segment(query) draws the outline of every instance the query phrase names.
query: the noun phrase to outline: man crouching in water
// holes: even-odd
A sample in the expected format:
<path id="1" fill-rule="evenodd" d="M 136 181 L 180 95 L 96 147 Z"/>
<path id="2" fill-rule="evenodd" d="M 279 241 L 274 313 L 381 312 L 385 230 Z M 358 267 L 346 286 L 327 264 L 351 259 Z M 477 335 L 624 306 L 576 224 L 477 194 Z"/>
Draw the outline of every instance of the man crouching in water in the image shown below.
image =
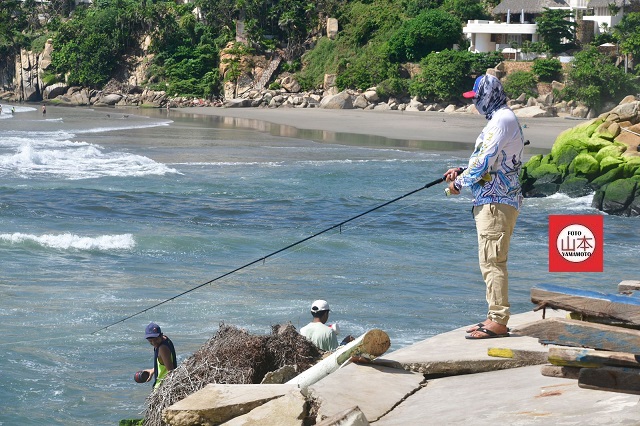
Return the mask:
<path id="1" fill-rule="evenodd" d="M 173 343 L 168 336 L 163 335 L 160 327 L 154 323 L 150 323 L 146 328 L 145 333 L 145 337 L 150 344 L 154 347 L 154 368 L 146 370 L 149 374 L 148 382 L 154 377 L 153 389 L 157 389 L 164 378 L 169 371 L 174 370 L 177 366 L 177 358 Z"/>

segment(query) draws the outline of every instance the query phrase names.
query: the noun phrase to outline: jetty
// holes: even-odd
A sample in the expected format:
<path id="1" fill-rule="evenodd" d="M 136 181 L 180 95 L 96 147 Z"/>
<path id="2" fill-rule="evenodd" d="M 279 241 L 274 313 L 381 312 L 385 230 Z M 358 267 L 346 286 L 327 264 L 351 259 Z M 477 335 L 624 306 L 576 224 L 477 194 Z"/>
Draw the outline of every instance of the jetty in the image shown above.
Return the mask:
<path id="1" fill-rule="evenodd" d="M 640 322 L 634 312 L 639 301 L 640 281 L 623 281 L 614 295 L 579 291 L 558 286 L 535 286 L 531 291 L 534 310 L 512 316 L 510 321 L 511 335 L 507 338 L 464 340 L 466 327 L 450 331 L 389 353 L 362 356 L 364 338 L 347 348 L 348 356 L 337 354 L 326 362 L 321 374 L 307 374 L 305 378 L 278 384 L 237 385 L 231 384 L 210 384 L 164 410 L 162 419 L 170 425 L 279 425 L 357 426 L 428 425 L 549 425 L 615 425 L 640 424 Z M 388 345 L 379 330 L 375 330 L 376 350 Z"/>

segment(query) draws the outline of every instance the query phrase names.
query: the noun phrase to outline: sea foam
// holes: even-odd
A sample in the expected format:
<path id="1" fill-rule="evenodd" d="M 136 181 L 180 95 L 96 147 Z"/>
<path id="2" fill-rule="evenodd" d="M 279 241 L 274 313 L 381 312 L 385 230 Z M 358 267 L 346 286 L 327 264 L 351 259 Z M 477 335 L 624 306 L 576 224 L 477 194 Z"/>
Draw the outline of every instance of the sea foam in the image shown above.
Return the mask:
<path id="1" fill-rule="evenodd" d="M 34 243 L 44 247 L 64 250 L 68 249 L 85 250 L 127 250 L 135 247 L 135 240 L 131 234 L 111 235 L 105 235 L 93 237 L 80 236 L 68 233 L 60 234 L 48 234 L 38 235 L 19 233 L 11 234 L 0 234 L 0 241 L 15 244 Z"/>
<path id="2" fill-rule="evenodd" d="M 66 179 L 90 179 L 104 177 L 122 177 L 156 175 L 164 175 L 170 173 L 179 173 L 177 170 L 140 155 L 125 152 L 113 151 L 109 152 L 100 146 L 83 142 L 74 142 L 67 140 L 42 142 L 37 140 L 21 140 L 15 138 L 5 142 L 4 146 L 13 144 L 15 148 L 10 153 L 0 154 L 0 175 L 8 176 L 16 174 L 23 178 L 49 177 L 54 176 Z M 17 146 L 17 142 L 22 142 Z"/>

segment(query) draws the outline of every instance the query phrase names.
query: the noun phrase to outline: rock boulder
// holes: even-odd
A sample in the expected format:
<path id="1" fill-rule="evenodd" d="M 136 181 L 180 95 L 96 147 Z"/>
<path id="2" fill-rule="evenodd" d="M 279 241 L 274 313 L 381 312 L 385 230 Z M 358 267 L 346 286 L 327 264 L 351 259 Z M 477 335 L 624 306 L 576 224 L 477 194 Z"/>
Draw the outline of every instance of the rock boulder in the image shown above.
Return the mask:
<path id="1" fill-rule="evenodd" d="M 523 167 L 521 177 L 524 195 L 530 197 L 547 196 L 559 191 L 570 196 L 583 196 L 594 191 L 593 206 L 610 214 L 635 216 L 640 214 L 640 160 L 638 149 L 640 142 L 640 133 L 632 129 L 640 130 L 640 102 L 633 97 L 628 97 L 610 111 L 594 119 L 567 130 L 558 136 L 549 154 L 533 156 Z"/>

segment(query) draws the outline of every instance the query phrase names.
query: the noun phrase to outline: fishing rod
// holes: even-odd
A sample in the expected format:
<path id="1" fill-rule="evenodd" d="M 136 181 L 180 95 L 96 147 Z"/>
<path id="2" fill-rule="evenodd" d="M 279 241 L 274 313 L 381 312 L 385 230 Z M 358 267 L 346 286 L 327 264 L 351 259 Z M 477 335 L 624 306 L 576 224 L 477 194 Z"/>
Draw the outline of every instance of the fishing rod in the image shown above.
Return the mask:
<path id="1" fill-rule="evenodd" d="M 264 262 L 267 259 L 298 245 L 337 228 L 341 228 L 344 225 L 352 221 L 379 209 L 402 199 L 420 191 L 431 187 L 445 181 L 446 177 L 443 176 L 421 187 L 404 194 L 341 222 L 318 232 L 312 235 L 295 242 L 255 260 L 234 269 L 215 278 L 162 301 L 101 328 L 91 333 L 93 335 L 99 332 L 126 321 L 141 314 L 185 295 L 239 271 L 260 262 Z M 465 168 L 459 168 L 457 173 L 460 174 Z"/>

